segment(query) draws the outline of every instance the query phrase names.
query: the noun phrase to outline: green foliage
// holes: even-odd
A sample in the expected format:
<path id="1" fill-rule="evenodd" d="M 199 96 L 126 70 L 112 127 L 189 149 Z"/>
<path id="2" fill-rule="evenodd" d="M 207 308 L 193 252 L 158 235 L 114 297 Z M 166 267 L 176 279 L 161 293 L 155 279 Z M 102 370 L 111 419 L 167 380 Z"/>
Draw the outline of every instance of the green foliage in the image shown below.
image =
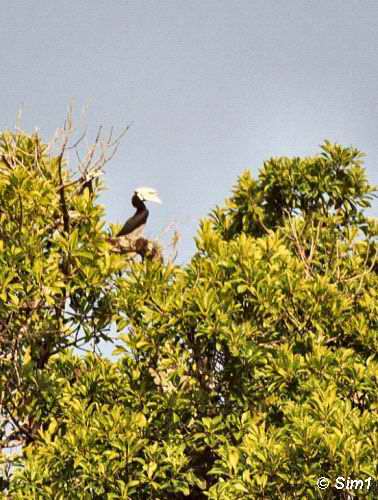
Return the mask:
<path id="1" fill-rule="evenodd" d="M 11 482 L 12 498 L 101 498 L 172 499 L 188 498 L 239 499 L 346 498 L 346 492 L 332 487 L 322 494 L 315 484 L 318 477 L 327 477 L 334 483 L 338 476 L 360 479 L 378 478 L 378 382 L 377 221 L 363 215 L 374 192 L 366 179 L 358 150 L 325 143 L 319 156 L 308 158 L 277 158 L 265 163 L 256 181 L 246 172 L 240 177 L 230 200 L 201 223 L 195 255 L 185 268 L 158 262 L 134 263 L 109 285 L 111 317 L 116 323 L 122 343 L 116 348 L 119 358 L 114 363 L 92 355 L 82 360 L 70 353 L 52 356 L 43 369 L 32 372 L 44 386 L 44 397 L 34 394 L 27 409 L 32 415 L 41 415 L 38 435 L 25 447 Z M 63 251 L 70 255 L 83 246 L 96 254 L 95 262 L 107 255 L 100 228 L 95 239 L 79 228 Z M 100 293 L 97 284 L 107 282 L 116 264 L 97 272 L 94 262 L 91 273 L 104 273 L 86 287 L 79 280 L 79 306 L 84 310 L 91 293 Z M 31 363 L 33 351 L 25 351 L 24 367 Z M 16 316 L 20 312 L 19 304 L 8 301 Z M 78 269 L 90 264 L 78 255 Z M 10 268 L 19 276 L 21 267 Z M 368 499 L 375 495 L 365 490 Z"/>
<path id="2" fill-rule="evenodd" d="M 78 347 L 84 343 L 106 339 L 112 318 L 113 284 L 116 273 L 125 266 L 125 262 L 111 252 L 111 247 L 103 230 L 103 208 L 96 203 L 96 194 L 100 186 L 95 184 L 96 192 L 92 195 L 83 186 L 83 178 L 73 179 L 68 170 L 63 157 L 64 147 L 56 156 L 42 143 L 37 135 L 6 132 L 0 135 L 0 387 L 2 448 L 26 444 L 35 440 L 38 430 L 52 411 L 53 403 L 44 397 L 49 388 L 50 380 L 44 369 L 50 357 L 70 346 Z"/>

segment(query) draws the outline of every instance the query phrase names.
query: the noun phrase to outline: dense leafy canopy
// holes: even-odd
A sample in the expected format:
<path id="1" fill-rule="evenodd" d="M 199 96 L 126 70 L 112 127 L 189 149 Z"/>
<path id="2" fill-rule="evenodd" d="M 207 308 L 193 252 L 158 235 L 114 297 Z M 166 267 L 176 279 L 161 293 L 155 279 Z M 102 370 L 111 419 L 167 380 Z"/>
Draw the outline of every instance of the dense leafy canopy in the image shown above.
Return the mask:
<path id="1" fill-rule="evenodd" d="M 274 158 L 266 162 L 255 181 L 247 171 L 241 175 L 229 200 L 201 222 L 196 251 L 190 263 L 183 267 L 152 261 L 132 262 L 113 252 L 104 228 L 102 210 L 88 190 L 77 190 L 76 183 L 65 189 L 70 225 L 64 225 L 58 159 L 47 155 L 35 156 L 37 137 L 3 135 L 1 152 L 7 159 L 7 147 L 22 149 L 20 160 L 0 165 L 1 259 L 1 391 L 4 441 L 11 431 L 24 437 L 22 454 L 14 461 L 8 490 L 14 499 L 48 498 L 223 499 L 263 499 L 320 498 L 315 480 L 324 475 L 334 483 L 338 476 L 365 479 L 378 476 L 378 306 L 377 221 L 363 214 L 374 193 L 365 176 L 359 151 L 325 142 L 319 155 L 308 158 Z M 116 362 L 91 353 L 83 358 L 66 349 L 83 334 L 86 342 L 105 337 L 110 324 L 115 322 L 119 336 Z M 346 492 L 329 487 L 329 498 L 346 498 Z"/>

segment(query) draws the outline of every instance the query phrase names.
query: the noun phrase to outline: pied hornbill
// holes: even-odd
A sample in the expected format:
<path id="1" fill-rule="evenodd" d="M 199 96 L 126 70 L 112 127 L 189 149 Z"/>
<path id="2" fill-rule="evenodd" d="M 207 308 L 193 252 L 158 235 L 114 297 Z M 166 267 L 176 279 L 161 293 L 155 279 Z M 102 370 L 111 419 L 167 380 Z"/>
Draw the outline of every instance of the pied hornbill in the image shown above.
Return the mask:
<path id="1" fill-rule="evenodd" d="M 158 203 L 162 203 L 155 188 L 142 187 L 135 190 L 131 200 L 132 204 L 136 209 L 136 211 L 133 216 L 128 219 L 116 236 L 121 237 L 127 236 L 131 238 L 136 239 L 142 235 L 144 227 L 148 218 L 149 212 L 145 205 L 145 201 L 150 201 Z"/>

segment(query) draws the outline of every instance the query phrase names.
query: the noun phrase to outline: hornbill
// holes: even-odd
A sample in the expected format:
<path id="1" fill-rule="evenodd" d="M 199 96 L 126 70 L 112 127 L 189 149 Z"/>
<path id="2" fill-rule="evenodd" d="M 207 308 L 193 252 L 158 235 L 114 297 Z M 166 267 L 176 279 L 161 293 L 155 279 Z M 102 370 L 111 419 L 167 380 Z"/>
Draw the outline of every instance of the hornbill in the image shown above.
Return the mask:
<path id="1" fill-rule="evenodd" d="M 144 202 L 149 201 L 161 203 L 161 201 L 156 190 L 152 188 L 142 187 L 135 190 L 131 200 L 132 204 L 136 209 L 136 211 L 133 216 L 128 219 L 116 236 L 121 237 L 127 236 L 133 240 L 138 238 L 142 235 L 149 213 Z"/>

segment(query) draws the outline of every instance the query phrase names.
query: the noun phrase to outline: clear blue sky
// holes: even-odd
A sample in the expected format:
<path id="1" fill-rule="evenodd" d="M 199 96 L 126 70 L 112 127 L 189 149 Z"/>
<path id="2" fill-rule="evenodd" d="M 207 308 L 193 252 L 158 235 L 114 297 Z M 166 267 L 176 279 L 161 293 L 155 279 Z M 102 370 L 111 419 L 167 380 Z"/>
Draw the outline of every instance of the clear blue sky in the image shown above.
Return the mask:
<path id="1" fill-rule="evenodd" d="M 193 239 L 200 219 L 228 196 L 237 176 L 247 167 L 256 173 L 263 160 L 271 156 L 314 154 L 325 137 L 347 145 L 354 144 L 368 154 L 366 162 L 371 182 L 378 184 L 378 2 L 374 0 L 281 0 L 68 0 L 57 2 L 37 0 L 3 0 L 0 45 L 1 128 L 13 128 L 17 111 L 23 107 L 22 127 L 31 131 L 36 125 L 47 139 L 62 122 L 69 102 L 74 100 L 78 114 L 83 106 L 89 105 L 88 121 L 92 131 L 99 125 L 121 127 L 133 121 L 132 127 L 107 171 L 106 180 L 108 188 L 102 198 L 109 222 L 122 222 L 130 214 L 129 197 L 135 186 L 150 185 L 159 189 L 164 205 L 151 207 L 147 234 L 155 238 L 168 224 L 175 223 L 182 235 L 179 262 L 187 260 L 194 251 Z"/>

